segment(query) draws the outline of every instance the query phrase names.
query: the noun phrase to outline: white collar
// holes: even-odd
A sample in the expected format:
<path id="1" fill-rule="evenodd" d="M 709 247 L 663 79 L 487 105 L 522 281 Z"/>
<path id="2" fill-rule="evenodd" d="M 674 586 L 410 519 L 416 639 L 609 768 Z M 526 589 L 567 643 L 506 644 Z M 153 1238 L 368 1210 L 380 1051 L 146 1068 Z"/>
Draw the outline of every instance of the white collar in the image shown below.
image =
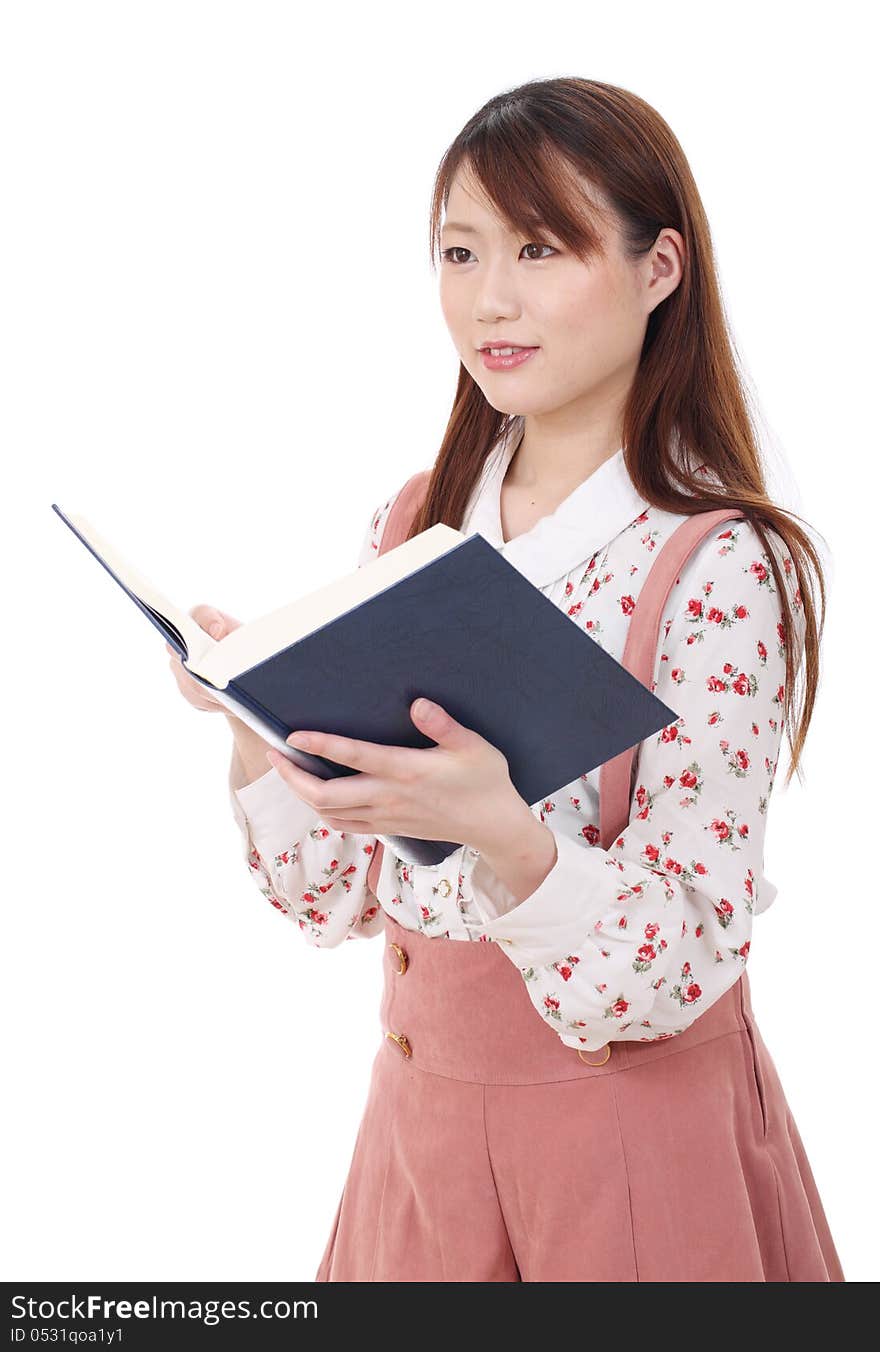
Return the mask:
<path id="1" fill-rule="evenodd" d="M 520 441 L 524 420 L 518 416 L 488 454 L 466 511 L 461 531 L 467 536 L 478 532 L 537 587 L 544 587 L 571 572 L 618 535 L 650 506 L 638 495 L 626 468 L 622 448 L 598 467 L 567 496 L 553 512 L 540 518 L 528 531 L 504 543 L 499 503 L 501 486 L 509 464 Z"/>

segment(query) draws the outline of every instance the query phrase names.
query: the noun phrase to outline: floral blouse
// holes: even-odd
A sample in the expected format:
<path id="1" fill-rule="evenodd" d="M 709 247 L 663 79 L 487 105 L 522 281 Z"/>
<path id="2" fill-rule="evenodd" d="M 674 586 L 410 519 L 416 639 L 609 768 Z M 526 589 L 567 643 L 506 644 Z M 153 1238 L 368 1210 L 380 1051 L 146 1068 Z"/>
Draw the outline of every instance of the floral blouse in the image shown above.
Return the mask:
<path id="1" fill-rule="evenodd" d="M 519 970 L 534 1008 L 568 1046 L 596 1051 L 612 1040 L 653 1040 L 681 1033 L 734 984 L 748 960 L 754 916 L 770 906 L 778 890 L 764 875 L 763 858 L 767 811 L 781 748 L 786 641 L 772 570 L 752 525 L 733 519 L 711 533 L 695 548 L 670 592 L 661 621 L 652 690 L 681 716 L 638 747 L 629 822 L 606 851 L 599 844 L 599 766 L 530 808 L 555 836 L 558 857 L 542 884 L 519 903 L 468 843 L 435 866 L 420 866 L 399 856 L 386 838 L 331 829 L 272 769 L 248 785 L 234 749 L 228 787 L 250 875 L 267 900 L 298 927 L 306 942 L 321 948 L 382 933 L 386 911 L 405 928 L 464 942 L 499 942 Z M 621 661 L 630 617 L 653 558 L 685 516 L 660 510 L 639 499 L 619 450 L 528 531 L 505 543 L 501 525 L 499 489 L 518 442 L 519 419 L 489 454 L 465 514 L 462 533 L 479 532 L 612 656 Z M 803 609 L 791 560 L 780 537 L 773 536 L 797 618 L 796 654 L 804 642 Z M 359 567 L 375 558 L 394 495 L 372 514 L 359 554 Z M 377 900 L 366 890 L 367 873 L 378 840 L 385 844 Z"/>

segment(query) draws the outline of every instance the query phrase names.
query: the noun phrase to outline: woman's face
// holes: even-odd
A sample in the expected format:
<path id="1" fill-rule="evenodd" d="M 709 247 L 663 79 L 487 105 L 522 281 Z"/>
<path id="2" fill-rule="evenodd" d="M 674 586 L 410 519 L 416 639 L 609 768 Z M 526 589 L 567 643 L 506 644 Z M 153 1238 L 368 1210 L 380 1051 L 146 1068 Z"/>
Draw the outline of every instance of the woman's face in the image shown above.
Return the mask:
<path id="1" fill-rule="evenodd" d="M 493 408 L 507 414 L 541 414 L 582 402 L 585 409 L 622 402 L 637 369 L 649 313 L 678 284 L 680 269 L 675 231 L 663 230 L 649 253 L 635 263 L 624 257 L 618 228 L 606 230 L 604 255 L 584 263 L 546 230 L 532 240 L 516 235 L 492 212 L 473 180 L 461 171 L 451 184 L 441 237 L 440 298 L 444 317 L 462 363 Z M 496 338 L 513 345 L 537 348 L 525 362 L 505 369 L 489 369 L 478 348 Z"/>

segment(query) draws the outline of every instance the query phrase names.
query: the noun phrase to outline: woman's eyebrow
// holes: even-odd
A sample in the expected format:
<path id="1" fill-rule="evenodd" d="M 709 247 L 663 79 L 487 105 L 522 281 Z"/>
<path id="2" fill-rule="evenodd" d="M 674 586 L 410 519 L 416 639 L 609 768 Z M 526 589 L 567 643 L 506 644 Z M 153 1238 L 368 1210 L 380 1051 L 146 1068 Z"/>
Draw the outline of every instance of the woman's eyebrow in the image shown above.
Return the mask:
<path id="1" fill-rule="evenodd" d="M 442 226 L 442 230 L 454 230 L 463 233 L 480 234 L 476 227 L 465 223 L 453 222 L 446 221 Z"/>

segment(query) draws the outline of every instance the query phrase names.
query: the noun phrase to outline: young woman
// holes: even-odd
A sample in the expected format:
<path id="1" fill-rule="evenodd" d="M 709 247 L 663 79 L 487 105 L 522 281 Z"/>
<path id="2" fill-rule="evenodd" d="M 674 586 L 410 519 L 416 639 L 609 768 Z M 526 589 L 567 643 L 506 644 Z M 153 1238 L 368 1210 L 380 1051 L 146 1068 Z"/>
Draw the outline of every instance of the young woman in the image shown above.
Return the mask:
<path id="1" fill-rule="evenodd" d="M 566 78 L 532 82 L 493 98 L 470 120 L 442 158 L 430 216 L 432 249 L 439 249 L 442 310 L 462 363 L 452 414 L 436 460 L 372 513 L 359 562 L 439 521 L 483 536 L 567 615 L 681 714 L 672 726 L 535 805 L 516 795 L 503 754 L 437 704 L 413 702 L 411 718 L 434 745 L 424 750 L 379 746 L 312 729 L 310 748 L 362 773 L 324 782 L 277 756 L 235 718 L 230 790 L 251 875 L 263 893 L 317 947 L 384 934 L 383 1035 L 343 1194 L 317 1273 L 317 1281 L 844 1281 L 841 1266 L 797 1128 L 752 1012 L 746 968 L 754 921 L 777 893 L 762 869 L 766 816 L 786 724 L 796 770 L 816 693 L 825 593 L 819 555 L 798 521 L 770 500 L 724 317 L 705 214 L 682 150 L 663 118 L 634 94 L 593 80 Z M 421 867 L 395 853 L 388 838 L 397 834 L 467 842 L 436 867 Z M 212 707 L 172 656 L 179 686 L 197 707 Z M 193 614 L 222 633 L 237 622 L 206 606 Z M 802 708 L 795 721 L 794 684 L 803 670 Z M 467 661 L 466 633 L 448 635 Z"/>

